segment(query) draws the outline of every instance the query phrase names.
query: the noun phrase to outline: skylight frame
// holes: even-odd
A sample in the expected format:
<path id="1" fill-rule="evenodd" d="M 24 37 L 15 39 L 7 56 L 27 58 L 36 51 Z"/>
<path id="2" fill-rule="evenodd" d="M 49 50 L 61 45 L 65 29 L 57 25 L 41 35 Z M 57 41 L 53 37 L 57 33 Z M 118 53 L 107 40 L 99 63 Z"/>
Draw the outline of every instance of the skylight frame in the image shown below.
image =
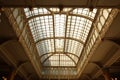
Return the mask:
<path id="1" fill-rule="evenodd" d="M 80 9 L 82 10 L 81 13 L 85 13 L 84 10 L 84 9 L 80 8 L 76 9 L 63 9 L 62 13 L 58 15 L 59 11 L 56 7 L 56 11 L 54 10 L 52 11 L 50 8 L 49 10 L 45 8 L 40 8 L 40 10 L 43 10 L 43 13 L 38 11 L 35 11 L 39 8 L 33 8 L 33 11 L 31 11 L 27 9 L 25 10 L 27 18 L 29 18 L 29 23 L 30 28 L 33 35 L 34 40 L 36 44 L 37 49 L 40 56 L 49 53 L 60 52 L 67 53 L 71 53 L 77 56 L 80 56 L 85 42 L 88 34 L 90 30 L 90 28 L 92 24 L 92 20 L 93 20 L 95 16 L 94 13 L 90 12 L 89 13 L 89 14 L 86 12 L 86 14 L 78 14 L 81 12 L 78 12 Z M 79 28 L 83 26 L 89 27 L 88 28 L 82 27 L 85 28 L 80 31 L 84 31 L 83 32 L 79 32 L 78 33 L 79 29 L 76 29 L 77 26 L 79 26 L 78 28 Z M 72 56 L 68 55 L 64 55 L 66 56 L 70 56 L 71 60 L 72 58 L 74 63 L 75 62 L 78 63 L 77 62 L 76 60 L 74 61 L 74 58 Z M 37 26 L 42 26 L 39 28 L 43 31 L 39 31 L 39 29 L 37 29 Z M 79 22 L 79 23 L 75 21 L 78 21 L 77 18 L 82 18 L 81 19 Z M 31 26 L 31 22 L 33 22 L 32 27 Z M 69 31 L 73 30 L 73 35 L 72 32 Z M 77 10 L 77 12 L 76 12 L 73 10 Z M 49 24 L 51 24 L 50 27 L 49 26 L 48 28 Z M 77 37 L 80 35 L 81 35 L 81 37 Z M 45 14 L 43 17 L 42 14 Z M 85 9 L 87 11 L 89 10 L 87 9 Z M 93 11 L 96 13 L 94 9 Z M 55 17 L 57 16 L 59 16 L 61 17 Z M 72 17 L 72 19 L 70 18 L 68 17 Z M 65 29 L 66 27 L 66 31 L 65 33 Z M 71 30 L 69 29 L 67 28 L 71 28 Z M 40 15 L 41 13 L 41 16 L 37 16 Z M 90 13 L 92 16 L 89 15 Z M 65 17 L 62 17 L 60 16 L 64 16 Z M 82 19 L 83 19 L 85 20 L 82 21 Z M 49 17 L 49 15 L 50 16 L 50 20 Z M 30 19 L 32 17 L 34 18 Z M 38 17 L 39 19 L 39 20 L 37 19 Z M 88 22 L 87 23 L 87 24 L 84 23 Z M 74 26 L 73 27 L 73 28 L 70 27 Z M 33 26 L 34 27 L 34 31 L 33 28 Z M 42 25 L 37 25 L 40 24 Z M 87 31 L 85 30 L 88 29 Z M 73 36 L 68 36 L 71 35 Z M 43 61 L 45 60 L 40 60 Z M 51 8 L 53 9 L 55 8 Z M 29 12 L 29 16 L 28 14 Z M 32 16 L 36 16 L 34 17 Z M 46 18 L 47 16 L 48 18 Z M 75 16 L 76 18 L 74 18 Z M 80 22 L 80 26 L 79 25 Z M 35 27 L 36 25 L 36 29 Z M 45 28 L 42 28 L 43 27 Z M 58 28 L 60 29 L 57 29 Z M 40 36 L 41 35 L 43 36 Z M 76 45 L 78 46 L 75 46 Z M 63 49 L 64 48 L 66 49 Z M 47 62 L 47 59 L 46 60 Z"/>

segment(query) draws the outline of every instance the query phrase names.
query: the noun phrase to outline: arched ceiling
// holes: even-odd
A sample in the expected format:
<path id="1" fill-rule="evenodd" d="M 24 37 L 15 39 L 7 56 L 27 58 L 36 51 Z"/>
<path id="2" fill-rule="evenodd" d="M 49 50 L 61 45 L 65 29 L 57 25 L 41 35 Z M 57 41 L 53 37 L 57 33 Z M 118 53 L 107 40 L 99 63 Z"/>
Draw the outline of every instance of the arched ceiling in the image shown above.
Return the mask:
<path id="1" fill-rule="evenodd" d="M 93 9 L 91 12 L 89 8 L 64 8 L 61 10 L 58 8 L 33 8 L 30 10 L 29 8 L 25 8 L 24 10 L 31 32 L 39 54 L 41 59 L 40 59 L 43 66 L 76 66 L 80 57 L 82 51 L 88 35 L 92 25 L 92 21 L 93 21 L 97 11 L 97 9 Z"/>

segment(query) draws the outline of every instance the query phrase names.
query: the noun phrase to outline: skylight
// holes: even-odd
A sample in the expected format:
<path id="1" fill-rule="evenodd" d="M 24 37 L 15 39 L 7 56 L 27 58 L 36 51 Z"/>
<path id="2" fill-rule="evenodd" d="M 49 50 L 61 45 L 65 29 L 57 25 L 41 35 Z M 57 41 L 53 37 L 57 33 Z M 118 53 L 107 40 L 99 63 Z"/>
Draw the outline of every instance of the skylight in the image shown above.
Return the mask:
<path id="1" fill-rule="evenodd" d="M 65 8 L 60 12 L 59 13 L 59 8 L 34 8 L 31 10 L 28 9 L 30 8 L 25 8 L 24 11 L 28 20 L 29 26 L 32 33 L 33 38 L 37 48 L 37 50 L 39 54 L 41 62 L 43 65 L 44 66 L 50 67 L 53 66 L 70 67 L 68 66 L 75 67 L 77 64 L 79 59 L 85 43 L 92 25 L 92 21 L 94 20 L 95 15 L 97 11 L 96 9 L 93 9 L 93 11 L 91 11 L 87 8 L 83 9 L 84 8 L 78 8 L 74 9 L 70 8 Z"/>

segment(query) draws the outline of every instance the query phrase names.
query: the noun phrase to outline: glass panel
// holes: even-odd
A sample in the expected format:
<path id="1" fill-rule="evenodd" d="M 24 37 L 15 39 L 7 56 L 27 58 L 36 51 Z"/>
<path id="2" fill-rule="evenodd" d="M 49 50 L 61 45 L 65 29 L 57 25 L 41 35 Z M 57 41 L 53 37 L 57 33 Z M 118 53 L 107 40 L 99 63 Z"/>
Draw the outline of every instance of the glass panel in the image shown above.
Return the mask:
<path id="1" fill-rule="evenodd" d="M 83 48 L 83 44 L 80 43 L 76 41 L 67 39 L 66 42 L 65 48 L 65 52 L 73 53 L 74 54 L 78 56 L 80 56 L 81 52 Z"/>
<path id="2" fill-rule="evenodd" d="M 88 34 L 90 30 L 92 23 L 90 20 L 80 17 L 72 16 L 68 16 L 67 30 L 67 37 L 70 37 L 81 40 L 83 42 L 85 42 Z"/>
<path id="3" fill-rule="evenodd" d="M 100 32 L 102 28 L 102 26 L 100 22 L 99 22 L 97 25 L 97 26 L 99 30 Z"/>
<path id="4" fill-rule="evenodd" d="M 36 45 L 38 52 L 41 57 L 42 54 L 51 53 L 49 52 L 54 52 L 54 40 L 52 39 L 48 40 L 45 40 L 37 43 Z"/>
<path id="5" fill-rule="evenodd" d="M 64 54 L 60 54 L 60 66 L 75 66 L 75 64 L 69 57 Z"/>
<path id="6" fill-rule="evenodd" d="M 105 18 L 106 20 L 109 14 L 108 10 L 106 9 L 103 10 L 103 15 Z"/>
<path id="7" fill-rule="evenodd" d="M 55 32 L 55 37 L 64 37 L 65 35 L 65 31 L 66 19 L 66 15 L 62 14 L 61 15 L 57 14 L 54 16 L 54 20 Z"/>
<path id="8" fill-rule="evenodd" d="M 29 19 L 29 24 L 33 37 L 35 42 L 40 40 L 41 39 L 49 37 L 53 37 L 53 22 L 52 24 L 53 21 L 52 16 L 40 16 L 42 17 L 37 17 L 30 20 Z"/>
<path id="9" fill-rule="evenodd" d="M 97 9 L 93 9 L 93 11 L 90 11 L 89 8 L 77 8 L 75 9 L 70 13 L 74 14 L 83 15 L 94 19 L 95 15 L 97 11 Z"/>
<path id="10" fill-rule="evenodd" d="M 103 16 L 101 16 L 100 19 L 100 21 L 102 25 L 103 26 L 105 22 L 105 20 Z"/>
<path id="11" fill-rule="evenodd" d="M 67 54 L 77 63 L 78 62 L 78 58 L 75 56 L 71 54 Z"/>

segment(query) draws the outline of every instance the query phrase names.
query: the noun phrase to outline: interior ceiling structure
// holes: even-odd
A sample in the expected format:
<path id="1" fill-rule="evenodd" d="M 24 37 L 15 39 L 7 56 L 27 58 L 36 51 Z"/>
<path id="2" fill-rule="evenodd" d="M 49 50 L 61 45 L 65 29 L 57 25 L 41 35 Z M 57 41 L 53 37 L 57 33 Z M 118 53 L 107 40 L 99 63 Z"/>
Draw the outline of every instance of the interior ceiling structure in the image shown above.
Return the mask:
<path id="1" fill-rule="evenodd" d="M 92 25 L 92 20 L 93 22 L 97 10 L 95 9 L 92 11 L 86 8 L 87 9 L 78 8 L 74 9 L 70 8 L 64 8 L 60 15 L 59 12 L 59 8 L 52 8 L 48 9 L 44 8 L 33 8 L 32 12 L 31 10 L 30 12 L 29 8 L 25 8 L 27 9 L 24 9 L 32 34 L 38 51 L 39 55 L 41 58 L 41 62 L 43 65 L 44 66 L 77 66 L 78 61 L 79 59 L 85 43 L 89 32 Z"/>
<path id="2" fill-rule="evenodd" d="M 30 29 L 31 30 L 35 45 L 36 45 L 38 53 L 39 53 L 40 59 L 41 62 L 43 67 L 48 67 L 50 71 L 51 67 L 56 67 L 56 70 L 53 69 L 53 71 L 56 71 L 51 73 L 54 75 L 58 72 L 60 72 L 61 75 L 63 73 L 59 71 L 63 71 L 64 70 L 61 70 L 66 68 L 66 71 L 69 71 L 69 75 L 70 74 L 75 75 L 77 74 L 77 69 L 79 58 L 80 60 L 81 53 L 83 50 L 83 46 L 85 46 L 85 43 L 92 25 L 92 23 L 94 20 L 97 10 L 98 9 L 93 9 L 93 11 L 90 11 L 90 9 L 86 8 L 85 9 L 81 8 L 74 8 L 76 9 L 70 8 L 63 8 L 63 9 L 60 13 L 60 9 L 58 8 L 33 8 L 31 11 L 29 8 L 25 8 L 24 11 L 26 15 Z M 43 69 L 43 74 L 49 74 L 47 73 L 46 73 Z M 61 68 L 60 70 L 59 68 L 60 66 Z M 72 70 L 70 71 L 68 70 Z M 63 67 L 65 68 L 62 68 Z"/>
<path id="3" fill-rule="evenodd" d="M 119 72 L 120 69 L 115 70 L 116 66 L 120 66 L 119 63 L 119 36 L 119 26 L 120 13 L 118 14 L 118 10 L 112 8 L 120 8 L 120 0 L 94 0 L 96 1 L 90 0 L 56 0 L 58 1 L 50 0 L 51 1 L 46 0 L 40 1 L 42 0 L 16 0 L 1 0 L 0 3 L 0 7 L 3 8 L 2 18 L 5 18 L 5 21 L 8 21 L 7 24 L 5 22 L 0 25 L 5 26 L 2 31 L 0 31 L 0 60 L 1 60 L 0 64 L 7 66 L 8 70 L 2 67 L 2 72 L 8 72 L 12 71 L 13 67 L 16 69 L 18 64 L 22 62 L 23 63 L 27 61 L 27 63 L 19 70 L 18 77 L 24 76 L 26 80 L 28 76 L 33 80 L 39 80 L 38 77 L 42 79 L 75 79 L 86 80 L 86 76 L 92 79 L 101 78 L 102 73 L 98 70 L 94 64 L 94 62 L 98 62 L 104 67 L 110 67 L 110 73 L 116 75 L 113 73 Z M 101 43 L 96 48 L 96 45 L 100 39 Z M 113 22 L 111 22 L 115 15 L 118 15 Z M 14 32 L 13 30 L 13 26 L 15 26 Z M 29 48 L 30 48 L 30 52 L 27 52 Z M 24 46 L 25 43 L 28 46 Z M 9 47 L 13 45 L 15 47 Z M 32 50 L 35 51 L 37 52 L 32 52 Z M 8 19 L 6 19 L 7 15 Z M 25 42 L 21 42 L 25 40 Z M 26 51 L 26 47 L 28 48 Z M 92 51 L 94 51 L 93 53 L 92 55 Z M 13 16 L 14 18 L 10 17 Z M 25 21 L 25 26 L 24 24 Z M 34 42 L 29 42 L 32 41 Z"/>

